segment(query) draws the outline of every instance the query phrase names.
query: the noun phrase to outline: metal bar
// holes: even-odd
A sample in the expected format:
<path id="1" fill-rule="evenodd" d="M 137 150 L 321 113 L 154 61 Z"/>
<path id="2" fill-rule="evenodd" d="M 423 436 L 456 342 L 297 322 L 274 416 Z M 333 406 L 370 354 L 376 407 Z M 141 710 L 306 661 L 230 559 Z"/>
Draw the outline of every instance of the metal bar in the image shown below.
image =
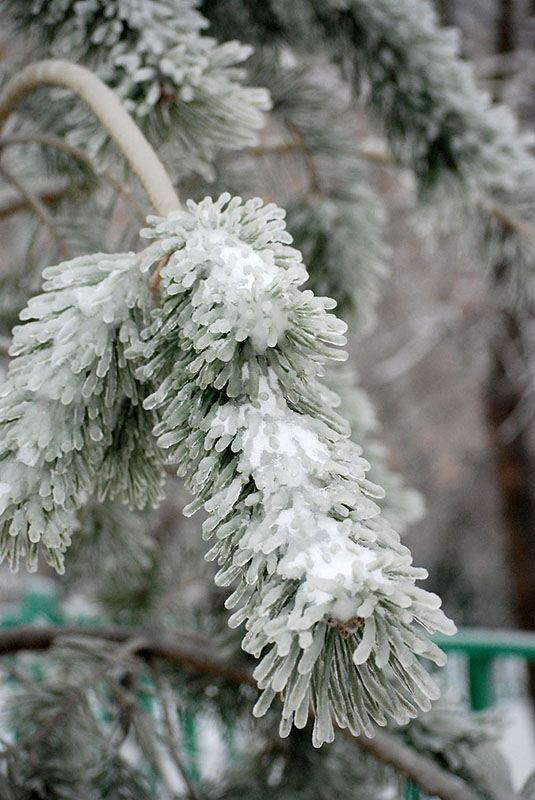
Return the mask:
<path id="1" fill-rule="evenodd" d="M 184 748 L 186 752 L 187 760 L 186 768 L 189 776 L 194 784 L 199 784 L 200 778 L 198 760 L 197 723 L 196 715 L 187 710 L 181 717 L 182 725 L 182 731 L 184 739 Z"/>
<path id="2" fill-rule="evenodd" d="M 494 659 L 490 656 L 473 655 L 469 653 L 468 660 L 469 694 L 471 707 L 473 711 L 480 711 L 485 709 L 492 705 L 494 698 L 494 693 L 492 683 L 491 667 Z"/>
<path id="3" fill-rule="evenodd" d="M 405 800 L 421 800 L 421 794 L 418 786 L 411 781 L 407 781 L 405 789 Z"/>
<path id="4" fill-rule="evenodd" d="M 522 657 L 529 661 L 535 661 L 535 633 L 522 631 L 492 630 L 469 628 L 459 629 L 455 636 L 451 637 L 438 634 L 432 637 L 434 642 L 446 652 L 460 651 L 470 656 L 489 656 L 494 657 L 498 655 Z"/>

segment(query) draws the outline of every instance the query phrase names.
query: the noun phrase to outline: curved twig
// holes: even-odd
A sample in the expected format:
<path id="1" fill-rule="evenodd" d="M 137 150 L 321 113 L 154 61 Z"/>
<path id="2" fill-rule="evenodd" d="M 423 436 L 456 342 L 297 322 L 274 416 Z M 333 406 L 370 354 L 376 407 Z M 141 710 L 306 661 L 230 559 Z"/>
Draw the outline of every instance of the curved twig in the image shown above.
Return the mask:
<path id="1" fill-rule="evenodd" d="M 115 142 L 144 187 L 156 212 L 163 215 L 180 208 L 180 202 L 168 174 L 155 152 L 113 91 L 108 87 L 90 70 L 65 60 L 50 59 L 31 64 L 25 68 L 8 83 L 0 97 L 0 130 L 10 114 L 28 93 L 43 85 L 61 86 L 72 90 L 85 101 Z"/>
<path id="2" fill-rule="evenodd" d="M 131 643 L 127 653 L 149 659 L 157 658 L 195 672 L 221 677 L 229 682 L 256 687 L 256 682 L 247 667 L 229 665 L 214 654 L 213 643 L 198 634 L 177 632 L 174 636 L 154 634 L 143 630 L 120 627 L 96 628 L 73 626 L 20 626 L 15 628 L 0 630 L 0 655 L 21 650 L 42 650 L 50 648 L 61 637 L 85 637 L 98 638 L 119 643 Z M 377 729 L 374 738 L 364 736 L 354 737 L 349 732 L 343 731 L 361 747 L 408 778 L 426 792 L 443 800 L 481 800 L 480 796 L 461 779 L 439 767 L 431 760 L 420 754 L 393 735 Z"/>

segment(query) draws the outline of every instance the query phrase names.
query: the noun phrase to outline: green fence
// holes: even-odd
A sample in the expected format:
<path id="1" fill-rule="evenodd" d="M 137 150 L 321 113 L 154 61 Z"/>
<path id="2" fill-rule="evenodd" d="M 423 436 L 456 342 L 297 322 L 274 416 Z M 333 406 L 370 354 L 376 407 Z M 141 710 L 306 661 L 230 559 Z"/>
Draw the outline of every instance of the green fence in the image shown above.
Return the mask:
<path id="1" fill-rule="evenodd" d="M 535 633 L 505 630 L 496 630 L 473 628 L 463 628 L 454 637 L 436 635 L 431 638 L 446 652 L 462 654 L 467 659 L 468 697 L 472 710 L 481 711 L 493 705 L 496 695 L 492 668 L 496 658 L 509 657 L 520 658 L 526 661 L 535 662 Z M 421 794 L 417 787 L 409 782 L 406 788 L 405 800 L 420 800 Z"/>

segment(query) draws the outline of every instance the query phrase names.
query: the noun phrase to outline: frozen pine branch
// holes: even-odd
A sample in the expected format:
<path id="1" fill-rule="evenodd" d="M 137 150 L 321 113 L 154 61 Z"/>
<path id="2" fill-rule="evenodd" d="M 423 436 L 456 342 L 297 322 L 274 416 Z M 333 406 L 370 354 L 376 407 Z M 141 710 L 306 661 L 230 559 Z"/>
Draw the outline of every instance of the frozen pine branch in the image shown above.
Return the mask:
<path id="1" fill-rule="evenodd" d="M 307 277 L 298 252 L 289 247 L 280 209 L 226 195 L 160 219 L 145 234 L 157 240 L 147 251 L 144 268 L 168 258 L 161 273 L 164 302 L 147 334 L 146 363 L 138 373 L 159 385 L 145 406 L 159 410 L 162 420 L 154 432 L 197 496 L 189 512 L 203 506 L 211 514 L 204 526 L 205 536 L 217 539 L 208 557 L 219 560 L 218 584 L 237 587 L 226 605 L 236 609 L 229 624 L 246 623 L 245 650 L 263 658 L 254 674 L 264 692 L 255 708 L 258 715 L 264 714 L 279 691 L 284 699 L 281 733 L 287 735 L 293 723 L 303 728 L 311 707 L 315 715 L 314 742 L 317 746 L 334 738 L 331 712 L 340 726 L 371 735 L 371 720 L 384 724 L 388 715 L 405 722 L 439 693 L 419 663 L 415 654 L 443 663 L 442 653 L 411 623 L 416 622 L 431 630 L 453 631 L 436 598 L 413 585 L 426 573 L 411 566 L 411 555 L 380 516 L 372 497 L 382 492 L 365 478 L 368 464 L 347 437 L 347 424 L 330 409 L 334 400 L 319 381 L 325 360 L 344 356 L 334 348 L 343 343 L 345 326 L 328 313 L 333 303 L 298 289 Z"/>
<path id="2" fill-rule="evenodd" d="M 347 0 L 341 9 L 327 8 L 311 1 L 318 22 L 344 60 L 358 91 L 362 92 L 367 106 L 384 131 L 396 162 L 413 170 L 419 190 L 427 203 L 431 200 L 439 205 L 434 224 L 441 224 L 445 212 L 466 229 L 466 214 L 471 216 L 470 228 L 484 254 L 484 267 L 499 261 L 510 263 L 500 286 L 501 302 L 510 306 L 533 302 L 534 249 L 530 222 L 534 217 L 535 162 L 530 152 L 530 138 L 519 132 L 516 120 L 505 106 L 493 104 L 490 96 L 477 87 L 471 65 L 460 58 L 457 31 L 439 28 L 433 7 L 428 0 L 381 0 L 372 4 L 362 0 Z M 455 204 L 462 207 L 462 217 L 456 217 Z M 510 226 L 510 219 L 518 220 L 518 225 Z"/>
<path id="3" fill-rule="evenodd" d="M 498 710 L 490 710 L 482 712 L 469 712 L 451 703 L 440 700 L 428 714 L 421 715 L 403 730 L 404 738 L 421 753 L 434 758 L 445 764 L 449 770 L 463 778 L 485 797 L 497 800 L 508 797 L 515 797 L 507 764 L 499 749 L 503 721 Z"/>
<path id="4" fill-rule="evenodd" d="M 56 55 L 79 57 L 117 91 L 162 155 L 173 180 L 196 173 L 212 180 L 218 152 L 254 144 L 268 94 L 244 85 L 243 63 L 250 49 L 233 41 L 222 45 L 205 35 L 205 14 L 216 20 L 223 6 L 232 39 L 285 41 L 286 49 L 266 51 L 273 60 L 274 125 L 288 155 L 297 161 L 308 198 L 292 202 L 290 226 L 310 272 L 310 283 L 298 253 L 290 248 L 279 208 L 225 197 L 152 221 L 143 266 L 162 276 L 162 306 L 149 313 L 156 302 L 133 254 L 87 257 L 92 283 L 49 284 L 24 314 L 36 316 L 15 334 L 15 356 L 0 407 L 0 522 L 5 550 L 13 560 L 26 549 L 33 566 L 39 546 L 59 569 L 70 533 L 80 536 L 71 579 L 93 571 L 99 610 L 109 617 L 163 627 L 197 615 L 199 629 L 218 628 L 217 599 L 180 584 L 188 568 L 187 558 L 166 583 L 182 554 L 180 537 L 119 505 L 86 506 L 90 494 L 141 506 L 160 499 L 164 454 L 187 478 L 197 497 L 188 511 L 204 506 L 209 515 L 204 528 L 222 587 L 233 585 L 231 625 L 245 624 L 244 649 L 262 659 L 255 672 L 263 693 L 256 708 L 262 714 L 277 693 L 282 697 L 281 749 L 307 754 L 311 776 L 334 776 L 340 764 L 374 800 L 384 783 L 374 775 L 351 772 L 351 758 L 319 762 L 307 747 L 311 730 L 296 731 L 314 711 L 314 744 L 333 738 L 334 722 L 369 734 L 390 717 L 406 723 L 438 693 L 418 658 L 443 659 L 424 630 L 452 630 L 435 597 L 415 587 L 425 571 L 415 569 L 396 533 L 419 513 L 418 501 L 387 468 L 367 400 L 341 372 L 325 378 L 326 362 L 339 360 L 344 326 L 329 313 L 334 304 L 321 296 L 334 296 L 346 321 L 364 326 L 372 321 L 385 259 L 380 207 L 367 188 L 352 124 L 342 119 L 344 87 L 340 80 L 326 87 L 296 79 L 318 32 L 329 35 L 329 57 L 340 59 L 387 134 L 396 162 L 415 171 L 421 195 L 436 204 L 461 196 L 465 216 L 495 259 L 506 252 L 515 263 L 502 287 L 508 303 L 529 291 L 533 252 L 529 234 L 533 166 L 513 123 L 479 94 L 467 68 L 458 59 L 452 34 L 442 34 L 422 0 L 315 2 L 253 4 L 233 0 L 220 4 L 85 0 L 42 0 L 8 5 L 23 27 L 37 29 Z M 157 749 L 174 737 L 171 702 L 164 727 L 162 714 L 139 714 L 128 673 L 112 685 L 122 729 L 137 737 L 145 764 L 158 771 L 162 795 L 171 794 Z M 379 735 L 364 744 L 404 774 L 417 775 L 429 793 L 460 799 L 466 786 L 437 783 L 421 759 Z M 213 658 L 209 645 L 201 654 L 145 639 L 142 657 L 162 655 L 177 664 L 252 685 L 251 673 Z M 46 113 L 39 121 L 109 159 L 108 136 L 82 108 L 68 100 L 68 118 Z M 436 718 L 420 736 L 436 743 L 434 759 L 457 759 L 460 772 L 472 730 L 468 724 L 456 739 Z M 71 744 L 68 738 L 38 752 L 63 783 Z M 142 797 L 145 784 L 110 760 L 106 786 L 130 785 Z M 269 797 L 280 763 L 272 759 L 264 776 L 254 764 L 251 783 Z M 235 694 L 227 706 L 236 720 L 250 696 Z M 197 697 L 191 683 L 176 681 L 177 701 Z M 244 784 L 230 782 L 217 796 L 244 795 Z M 196 177 L 183 193 L 201 197 L 207 190 Z M 62 669 L 51 676 L 50 694 L 61 695 Z M 179 205 L 171 185 L 166 209 L 156 203 L 160 215 Z M 76 260 L 56 267 L 55 278 L 83 262 Z M 214 704 L 221 684 L 204 687 Z M 22 727 L 40 718 L 37 702 Z M 221 17 L 210 33 L 223 39 Z M 281 192 L 261 186 L 253 190 L 280 197 Z M 93 734 L 81 719 L 79 729 L 89 741 Z M 277 715 L 273 709 L 260 724 L 270 726 Z M 254 152 L 239 161 L 250 166 Z M 80 784 L 88 795 L 96 786 Z"/>
<path id="5" fill-rule="evenodd" d="M 16 568 L 21 556 L 27 555 L 29 566 L 35 569 L 40 545 L 48 562 L 62 571 L 64 553 L 76 524 L 75 513 L 94 491 L 100 498 L 116 496 L 138 509 L 161 498 L 163 463 L 151 434 L 155 416 L 143 410 L 145 391 L 134 378 L 135 366 L 125 353 L 137 341 L 139 328 L 145 324 L 151 303 L 150 291 L 138 268 L 135 254 L 99 255 L 78 258 L 45 271 L 44 293 L 32 299 L 21 316 L 27 323 L 15 328 L 8 377 L 0 401 L 0 462 L 3 470 L 0 485 L 1 554 Z"/>
<path id="6" fill-rule="evenodd" d="M 271 5 L 270 45 L 291 42 L 297 53 L 321 53 L 340 64 L 344 76 L 351 81 L 357 98 L 387 139 L 395 164 L 413 171 L 420 199 L 419 215 L 430 217 L 434 231 L 445 226 L 474 241 L 483 268 L 502 260 L 509 263 L 499 287 L 500 301 L 508 307 L 533 303 L 534 230 L 535 162 L 531 153 L 531 138 L 520 132 L 513 114 L 502 104 L 494 104 L 491 97 L 477 86 L 471 65 L 460 56 L 457 30 L 441 28 L 430 0 L 345 0 L 339 1 L 298 0 L 294 3 Z M 227 35 L 241 22 L 242 38 L 262 48 L 261 26 L 268 24 L 262 12 L 242 0 L 232 0 L 220 8 L 218 4 L 204 4 L 213 26 Z"/>

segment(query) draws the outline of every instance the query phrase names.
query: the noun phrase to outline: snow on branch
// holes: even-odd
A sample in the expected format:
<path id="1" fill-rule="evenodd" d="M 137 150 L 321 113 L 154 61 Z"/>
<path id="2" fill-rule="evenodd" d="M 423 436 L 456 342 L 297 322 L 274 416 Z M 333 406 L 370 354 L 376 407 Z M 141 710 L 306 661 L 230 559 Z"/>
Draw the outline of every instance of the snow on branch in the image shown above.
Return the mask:
<path id="1" fill-rule="evenodd" d="M 342 52 L 345 66 L 352 76 L 355 88 L 384 132 L 396 163 L 413 171 L 423 202 L 420 215 L 431 210 L 435 232 L 448 221 L 452 227 L 474 237 L 486 268 L 495 263 L 507 264 L 497 288 L 505 305 L 514 306 L 533 302 L 535 283 L 533 279 L 534 255 L 532 221 L 535 214 L 535 160 L 532 155 L 532 137 L 520 132 L 517 121 L 505 105 L 493 103 L 489 94 L 478 87 L 471 64 L 460 57 L 457 30 L 440 28 L 434 6 L 427 0 L 345 0 L 334 8 L 312 0 L 306 0 L 305 5 L 311 5 L 316 18 L 337 59 Z"/>
<path id="2" fill-rule="evenodd" d="M 235 609 L 229 624 L 247 623 L 243 648 L 262 659 L 254 674 L 263 692 L 254 713 L 263 715 L 278 692 L 284 700 L 281 735 L 306 724 L 310 707 L 315 715 L 314 744 L 318 746 L 334 737 L 331 713 L 340 726 L 372 735 L 372 721 L 385 725 L 388 717 L 405 722 L 440 693 L 416 657 L 421 655 L 442 664 L 445 658 L 420 628 L 453 632 L 454 626 L 440 610 L 440 599 L 414 585 L 427 573 L 412 566 L 410 553 L 380 515 L 373 498 L 383 492 L 365 478 L 369 465 L 348 437 L 348 424 L 332 410 L 339 400 L 320 383 L 326 359 L 343 359 L 345 324 L 329 313 L 334 302 L 299 289 L 308 277 L 298 252 L 290 247 L 280 208 L 223 194 L 218 201 L 188 202 L 188 211 L 151 219 L 153 227 L 144 234 L 157 240 L 147 251 L 144 269 L 168 257 L 161 274 L 164 301 L 147 333 L 146 361 L 138 375 L 159 385 L 145 406 L 162 414 L 154 434 L 197 496 L 188 513 L 203 506 L 210 513 L 203 534 L 216 540 L 208 556 L 219 561 L 218 584 L 236 586 L 226 605 Z"/>
<path id="3" fill-rule="evenodd" d="M 63 571 L 63 554 L 76 527 L 76 513 L 91 492 L 102 498 L 116 496 L 136 508 L 159 501 L 164 474 L 162 459 L 151 432 L 156 417 L 141 406 L 146 390 L 134 378 L 135 365 L 125 354 L 138 339 L 138 328 L 146 324 L 150 303 L 150 291 L 138 268 L 135 253 L 124 254 L 83 256 L 45 270 L 44 293 L 32 298 L 20 317 L 27 323 L 15 328 L 8 375 L 0 397 L 0 558 L 8 558 L 12 568 L 17 568 L 21 556 L 27 555 L 29 569 L 36 569 L 40 545 L 47 561 L 59 571 Z"/>

